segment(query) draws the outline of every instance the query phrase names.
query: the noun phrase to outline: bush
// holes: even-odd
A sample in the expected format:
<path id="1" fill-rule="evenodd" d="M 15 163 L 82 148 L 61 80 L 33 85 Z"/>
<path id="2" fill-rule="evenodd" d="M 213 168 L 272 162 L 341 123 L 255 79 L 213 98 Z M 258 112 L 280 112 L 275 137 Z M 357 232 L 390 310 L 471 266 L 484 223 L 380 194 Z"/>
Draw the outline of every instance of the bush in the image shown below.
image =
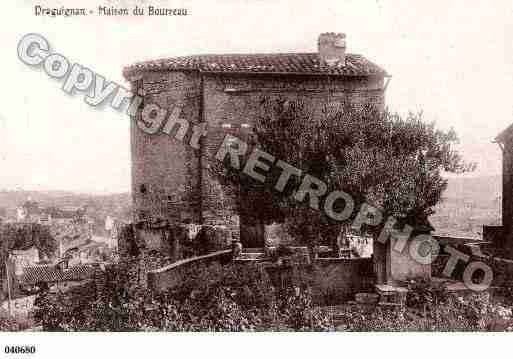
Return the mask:
<path id="1" fill-rule="evenodd" d="M 275 330 L 327 330 L 331 329 L 325 316 L 313 308 L 310 292 L 306 289 L 289 285 L 279 289 L 273 287 L 266 271 L 261 266 L 235 265 L 222 266 L 218 264 L 190 268 L 184 277 L 188 279 L 172 290 L 162 293 L 154 293 L 140 285 L 137 271 L 127 264 L 121 263 L 108 270 L 101 286 L 91 284 L 67 293 L 39 295 L 36 317 L 46 330 L 87 331 L 131 331 L 135 330 L 152 331 L 162 330 L 169 331 L 252 331 Z"/>
<path id="2" fill-rule="evenodd" d="M 463 296 L 448 292 L 442 288 L 425 281 L 415 281 L 408 283 L 410 290 L 405 307 L 390 308 L 378 306 L 346 305 L 337 307 L 336 318 L 325 311 L 314 307 L 309 283 L 297 272 L 290 281 L 281 282 L 274 286 L 266 270 L 258 265 L 232 264 L 224 266 L 218 264 L 204 265 L 188 269 L 184 276 L 187 280 L 171 290 L 157 294 L 143 287 L 138 269 L 128 263 L 119 263 L 108 270 L 100 280 L 64 293 L 55 294 L 43 293 L 37 297 L 35 318 L 47 330 L 76 331 L 331 331 L 335 329 L 345 331 L 482 331 L 513 330 L 513 314 L 510 306 L 493 300 L 488 293 L 474 293 Z M 6 323 L 5 327 L 17 331 L 15 324 Z"/>
<path id="3" fill-rule="evenodd" d="M 490 294 L 486 292 L 466 294 L 465 295 L 446 291 L 442 286 L 423 280 L 417 280 L 408 283 L 409 291 L 405 307 L 390 309 L 378 307 L 373 310 L 367 310 L 362 307 L 346 307 L 339 314 L 340 325 L 337 329 L 352 331 L 484 331 L 513 330 L 513 318 L 511 308 L 491 300 Z"/>
<path id="4" fill-rule="evenodd" d="M 0 331 L 13 332 L 27 329 L 33 326 L 33 322 L 29 319 L 31 318 L 12 317 L 5 311 L 2 309 L 0 309 Z"/>

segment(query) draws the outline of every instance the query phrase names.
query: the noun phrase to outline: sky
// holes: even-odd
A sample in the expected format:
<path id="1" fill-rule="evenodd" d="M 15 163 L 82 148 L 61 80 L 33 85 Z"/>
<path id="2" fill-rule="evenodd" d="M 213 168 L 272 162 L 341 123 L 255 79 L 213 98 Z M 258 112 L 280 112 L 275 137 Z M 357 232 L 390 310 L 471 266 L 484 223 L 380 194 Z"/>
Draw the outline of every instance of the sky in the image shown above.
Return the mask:
<path id="1" fill-rule="evenodd" d="M 29 67 L 16 58 L 17 43 L 26 33 L 39 33 L 48 40 L 53 50 L 119 84 L 128 86 L 121 73 L 123 67 L 139 60 L 205 53 L 296 52 L 316 52 L 317 36 L 323 32 L 346 32 L 348 52 L 362 54 L 387 70 L 392 76 L 386 95 L 386 102 L 390 109 L 403 113 L 422 110 L 426 121 L 435 120 L 440 128 L 454 128 L 461 139 L 459 149 L 467 160 L 477 162 L 478 168 L 472 176 L 498 175 L 501 171 L 501 151 L 492 141 L 497 134 L 513 122 L 513 106 L 511 100 L 513 81 L 513 2 L 496 0 L 492 6 L 482 1 L 325 1 L 222 0 L 218 1 L 138 1 L 139 6 L 186 7 L 190 15 L 185 17 L 105 17 L 93 15 L 85 17 L 43 17 L 34 15 L 34 4 L 50 7 L 84 7 L 96 11 L 97 6 L 133 7 L 136 0 L 98 1 L 9 1 L 3 4 L 0 25 L 2 86 L 0 91 L 2 102 L 0 109 L 0 189 L 66 190 L 97 193 L 130 191 L 130 145 L 128 116 L 109 108 L 97 109 L 84 103 L 84 93 L 67 96 L 61 89 L 62 81 L 51 79 L 43 70 Z"/>

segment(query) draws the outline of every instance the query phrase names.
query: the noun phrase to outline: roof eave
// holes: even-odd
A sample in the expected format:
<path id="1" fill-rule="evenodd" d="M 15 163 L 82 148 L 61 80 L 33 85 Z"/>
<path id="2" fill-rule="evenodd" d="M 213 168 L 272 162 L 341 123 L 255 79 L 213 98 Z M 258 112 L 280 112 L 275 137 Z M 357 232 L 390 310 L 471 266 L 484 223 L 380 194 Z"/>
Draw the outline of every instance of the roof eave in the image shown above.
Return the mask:
<path id="1" fill-rule="evenodd" d="M 142 72 L 160 72 L 164 71 L 175 72 L 195 72 L 205 74 L 232 75 L 245 75 L 288 76 L 302 76 L 325 77 L 348 77 L 352 78 L 359 77 L 376 77 L 391 78 L 392 76 L 385 71 L 373 73 L 353 73 L 355 74 L 348 73 L 344 74 L 324 72 L 291 72 L 269 71 L 239 71 L 235 70 L 229 71 L 221 71 L 184 68 L 183 69 L 177 68 L 170 69 L 162 68 L 157 68 L 153 69 L 149 68 L 144 69 L 124 70 L 123 75 L 126 80 L 131 82 L 142 79 Z"/>
<path id="2" fill-rule="evenodd" d="M 367 73 L 343 74 L 323 72 L 296 72 L 262 71 L 225 71 L 203 70 L 199 70 L 200 73 L 225 74 L 229 75 L 230 74 L 258 75 L 271 75 L 294 76 L 314 76 L 323 77 L 327 76 L 340 77 L 367 77 L 374 76 L 381 77 L 379 76 L 388 77 L 392 77 L 386 73 Z"/>

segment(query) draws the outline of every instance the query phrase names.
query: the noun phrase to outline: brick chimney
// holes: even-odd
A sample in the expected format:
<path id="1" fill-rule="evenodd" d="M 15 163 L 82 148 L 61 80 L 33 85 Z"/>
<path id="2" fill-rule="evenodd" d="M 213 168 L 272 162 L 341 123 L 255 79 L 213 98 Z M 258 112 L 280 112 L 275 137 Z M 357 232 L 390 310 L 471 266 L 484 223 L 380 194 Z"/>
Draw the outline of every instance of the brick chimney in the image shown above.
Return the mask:
<path id="1" fill-rule="evenodd" d="M 345 66 L 346 37 L 346 35 L 342 33 L 335 33 L 331 32 L 329 33 L 323 33 L 319 35 L 318 42 L 318 53 L 320 60 L 321 64 L 332 66 Z"/>

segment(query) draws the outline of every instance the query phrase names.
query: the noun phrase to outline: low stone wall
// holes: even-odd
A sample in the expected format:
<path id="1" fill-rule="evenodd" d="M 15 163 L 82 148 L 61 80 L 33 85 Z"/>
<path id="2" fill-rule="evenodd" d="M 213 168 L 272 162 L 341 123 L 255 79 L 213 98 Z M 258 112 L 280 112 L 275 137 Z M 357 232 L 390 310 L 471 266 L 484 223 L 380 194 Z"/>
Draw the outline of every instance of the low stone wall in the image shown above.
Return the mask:
<path id="1" fill-rule="evenodd" d="M 492 270 L 493 276 L 492 286 L 497 287 L 511 287 L 513 284 L 513 260 L 509 259 L 493 257 L 481 256 L 472 256 L 470 260 L 473 261 L 480 261 L 485 263 L 489 265 Z"/>
<path id="2" fill-rule="evenodd" d="M 482 262 L 488 265 L 492 270 L 493 275 L 492 286 L 495 287 L 511 287 L 513 284 L 513 260 L 504 258 L 494 257 L 482 255 L 475 255 L 470 252 L 470 248 L 458 247 L 459 250 L 464 253 L 469 255 L 469 262 L 464 262 L 459 259 L 451 275 L 451 279 L 462 281 L 463 279 L 463 274 L 468 263 L 473 262 Z M 432 275 L 435 277 L 444 277 L 443 271 L 450 257 L 451 256 L 445 253 L 441 253 L 435 260 L 432 265 Z"/>
<path id="3" fill-rule="evenodd" d="M 340 259 L 317 259 L 313 265 L 317 270 L 317 274 L 319 277 L 319 282 L 324 284 L 328 283 L 330 285 L 322 287 L 328 291 L 331 290 L 342 295 L 348 295 L 352 296 L 358 292 L 364 291 L 374 287 L 375 282 L 374 277 L 373 262 L 372 258 L 366 258 Z"/>
<path id="4" fill-rule="evenodd" d="M 356 258 L 352 259 L 338 258 L 318 258 L 311 264 L 295 266 L 279 265 L 265 265 L 268 272 L 274 285 L 278 286 L 282 283 L 297 280 L 310 286 L 315 303 L 320 305 L 337 304 L 345 301 L 354 299 L 355 294 L 361 292 L 373 291 L 375 282 L 372 259 L 370 258 Z"/>
<path id="5" fill-rule="evenodd" d="M 491 243 L 492 247 L 497 249 L 506 248 L 506 234 L 505 230 L 503 226 L 493 226 L 483 225 L 483 240 Z"/>
<path id="6" fill-rule="evenodd" d="M 461 252 L 470 256 L 472 261 L 480 259 L 473 258 L 474 247 L 486 244 L 484 241 L 478 241 L 474 238 L 443 236 L 432 235 L 432 237 L 440 244 L 440 251 L 438 255 L 434 260 L 431 266 L 431 275 L 434 277 L 444 277 L 443 271 L 451 255 L 445 249 L 447 245 Z M 467 264 L 462 261 L 458 261 L 451 275 L 451 279 L 458 280 L 462 280 L 463 273 Z"/>
<path id="7" fill-rule="evenodd" d="M 277 263 L 266 260 L 236 260 L 236 265 L 247 264 L 257 264 L 263 266 L 269 275 L 271 281 L 276 288 L 286 285 L 293 285 L 297 286 L 308 285 L 312 290 L 313 298 L 316 304 L 337 304 L 354 298 L 355 294 L 359 292 L 373 291 L 374 279 L 372 258 L 357 258 L 353 259 L 337 258 L 320 258 L 309 264 L 302 263 L 296 264 L 279 262 Z M 217 262 L 226 265 L 233 265 L 231 250 L 224 250 L 205 255 L 181 260 L 164 267 L 148 272 L 148 287 L 156 291 L 163 291 L 174 287 L 187 279 L 186 276 L 189 269 L 200 264 L 207 264 Z"/>
<path id="8" fill-rule="evenodd" d="M 218 262 L 226 264 L 230 262 L 232 258 L 232 249 L 228 250 L 223 250 L 200 256 L 184 259 L 173 263 L 167 266 L 154 270 L 148 272 L 147 279 L 148 287 L 155 291 L 163 291 L 169 289 L 186 280 L 185 276 L 188 269 L 201 264 L 206 264 L 214 262 Z"/>

